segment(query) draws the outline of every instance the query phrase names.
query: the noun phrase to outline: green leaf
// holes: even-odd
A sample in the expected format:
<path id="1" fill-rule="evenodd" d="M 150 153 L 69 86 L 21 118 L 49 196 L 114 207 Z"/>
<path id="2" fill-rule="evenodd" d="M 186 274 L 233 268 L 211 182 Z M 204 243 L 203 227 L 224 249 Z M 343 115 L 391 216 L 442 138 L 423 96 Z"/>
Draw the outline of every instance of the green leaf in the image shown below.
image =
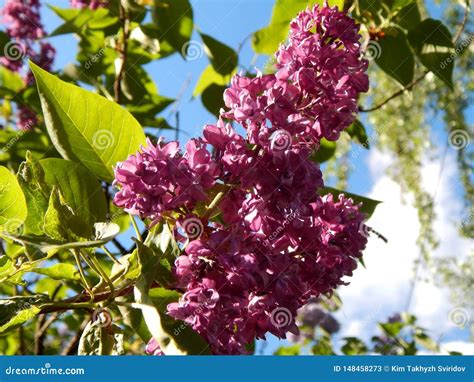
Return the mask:
<path id="1" fill-rule="evenodd" d="M 149 284 L 154 281 L 160 283 L 160 285 L 167 286 L 172 284 L 174 280 L 172 269 L 172 262 L 169 261 L 169 257 L 166 256 L 164 252 L 155 247 L 153 249 L 137 241 L 137 248 L 132 254 L 131 261 L 133 261 L 133 257 L 136 256 L 140 265 L 140 275 L 145 278 L 147 283 Z"/>
<path id="2" fill-rule="evenodd" d="M 145 141 L 145 135 L 141 126 L 131 114 L 117 104 L 98 95 L 62 81 L 32 63 L 31 68 L 36 80 L 43 110 L 46 126 L 52 141 L 59 153 L 66 159 L 80 162 L 95 174 L 98 178 L 109 182 L 113 180 L 113 167 L 119 162 L 124 160 L 131 154 L 135 153 Z"/>
<path id="3" fill-rule="evenodd" d="M 334 188 L 330 187 L 324 187 L 319 190 L 320 195 L 332 194 L 336 200 L 340 194 L 342 194 L 349 198 L 351 198 L 355 204 L 362 203 L 362 207 L 361 207 L 360 211 L 366 214 L 368 219 L 372 215 L 376 207 L 381 201 L 376 200 L 365 197 L 359 195 L 344 191 L 338 190 Z"/>
<path id="4" fill-rule="evenodd" d="M 124 350 L 123 346 L 124 338 L 121 328 L 114 324 L 104 323 L 99 318 L 98 320 L 89 322 L 86 326 L 81 336 L 78 347 L 78 355 L 124 355 Z"/>
<path id="5" fill-rule="evenodd" d="M 202 94 L 207 88 L 213 84 L 224 86 L 228 84 L 232 75 L 224 76 L 214 70 L 213 66 L 209 64 L 203 71 L 199 79 L 193 92 L 193 97 Z"/>
<path id="6" fill-rule="evenodd" d="M 201 96 L 201 100 L 206 109 L 212 114 L 218 117 L 220 113 L 220 109 L 224 107 L 225 103 L 223 98 L 223 94 L 227 87 L 223 85 L 211 84 L 202 92 Z"/>
<path id="7" fill-rule="evenodd" d="M 21 227 L 25 220 L 27 215 L 27 207 L 25 197 L 21 188 L 14 174 L 13 174 L 6 168 L 0 165 L 0 231 L 15 232 Z"/>
<path id="8" fill-rule="evenodd" d="M 28 206 L 28 215 L 25 224 L 25 233 L 32 233 L 38 235 L 44 233 L 43 227 L 37 224 L 43 222 L 43 218 L 48 208 L 51 192 L 56 186 L 64 199 L 64 203 L 71 209 L 75 217 L 70 223 L 78 227 L 67 227 L 78 236 L 88 239 L 94 234 L 94 223 L 106 220 L 107 204 L 101 185 L 90 171 L 80 164 L 58 158 L 50 158 L 34 161 L 27 157 L 27 161 L 21 165 L 18 174 L 18 179 L 25 194 Z"/>
<path id="9" fill-rule="evenodd" d="M 270 22 L 267 26 L 255 32 L 252 38 L 252 47 L 256 53 L 271 55 L 278 49 L 279 44 L 283 42 L 287 37 L 288 34 L 290 21 L 301 11 L 305 10 L 307 6 L 312 6 L 315 4 L 323 5 L 324 0 L 276 0 L 273 8 Z M 340 9 L 343 9 L 344 4 L 344 0 L 329 0 L 329 6 L 336 6 Z"/>
<path id="10" fill-rule="evenodd" d="M 155 288 L 149 291 L 146 281 L 147 280 L 143 279 L 137 283 L 135 290 L 135 299 L 137 306 L 141 308 L 144 318 L 150 332 L 159 344 L 163 352 L 167 355 L 183 355 L 187 354 L 202 355 L 209 354 L 209 347 L 199 335 L 195 332 L 184 322 L 175 320 L 166 314 L 166 306 L 170 303 L 176 301 L 180 297 L 177 292 L 168 290 L 161 288 Z"/>
<path id="11" fill-rule="evenodd" d="M 364 342 L 359 339 L 355 337 L 346 337 L 343 339 L 347 342 L 342 346 L 341 351 L 346 355 L 359 355 L 366 354 L 368 350 L 366 344 L 365 346 Z"/>
<path id="12" fill-rule="evenodd" d="M 314 355 L 335 355 L 332 345 L 331 340 L 331 338 L 327 336 L 321 336 L 316 340 L 314 345 L 311 350 Z"/>
<path id="13" fill-rule="evenodd" d="M 405 30 L 410 30 L 416 26 L 421 22 L 421 14 L 417 3 L 416 2 L 409 4 L 401 9 L 399 9 L 393 19 L 393 22 Z"/>
<path id="14" fill-rule="evenodd" d="M 285 347 L 281 347 L 277 349 L 274 353 L 274 355 L 285 356 L 294 356 L 299 355 L 301 350 L 301 346 L 297 344 L 294 345 Z"/>
<path id="15" fill-rule="evenodd" d="M 110 222 L 99 222 L 94 224 L 95 234 L 95 239 L 98 240 L 110 240 L 120 233 L 120 227 L 118 224 Z"/>
<path id="16" fill-rule="evenodd" d="M 392 5 L 391 8 L 392 11 L 396 11 L 405 7 L 413 3 L 415 1 L 413 0 L 394 0 Z"/>
<path id="17" fill-rule="evenodd" d="M 403 322 L 394 322 L 392 323 L 389 322 L 385 323 L 379 323 L 379 325 L 383 330 L 385 333 L 392 337 L 396 337 L 398 335 L 405 325 Z"/>
<path id="18" fill-rule="evenodd" d="M 359 121 L 361 120 L 355 120 L 349 127 L 344 130 L 351 136 L 349 137 L 353 138 L 355 140 L 364 147 L 364 148 L 369 149 L 369 140 L 364 125 Z"/>
<path id="19" fill-rule="evenodd" d="M 454 67 L 454 45 L 451 34 L 446 26 L 440 21 L 429 18 L 424 20 L 408 32 L 408 39 L 416 54 L 424 66 L 448 85 L 452 89 L 453 87 L 452 78 Z"/>
<path id="20" fill-rule="evenodd" d="M 87 9 L 65 9 L 53 6 L 49 6 L 59 17 L 65 21 L 65 23 L 56 28 L 49 36 L 54 36 L 71 33 L 81 33 L 83 29 L 87 28 L 94 29 L 104 29 L 119 23 L 119 19 L 111 15 L 108 10 L 104 8 L 100 8 L 96 10 Z"/>
<path id="21" fill-rule="evenodd" d="M 184 57 L 187 44 L 191 37 L 193 30 L 193 11 L 190 2 L 187 0 L 155 0 L 152 13 L 154 22 L 156 23 L 159 29 L 159 41 L 165 40 L 177 51 Z"/>
<path id="22" fill-rule="evenodd" d="M 0 300 L 0 336 L 22 325 L 40 312 L 40 304 L 46 300 L 46 296 L 42 295 L 33 295 L 35 296 L 23 297 L 11 297 L 6 300 Z"/>
<path id="23" fill-rule="evenodd" d="M 204 43 L 204 47 L 206 54 L 210 60 L 212 65 L 216 72 L 222 75 L 229 75 L 236 69 L 238 61 L 238 57 L 236 53 L 233 49 L 210 36 L 202 33 L 199 33 Z"/>
<path id="24" fill-rule="evenodd" d="M 336 142 L 325 140 L 327 139 L 323 138 L 320 143 L 320 147 L 318 149 L 313 152 L 310 158 L 313 162 L 320 163 L 326 162 L 328 160 L 333 156 L 336 150 Z"/>
<path id="25" fill-rule="evenodd" d="M 422 331 L 417 331 L 414 336 L 415 343 L 416 343 L 426 349 L 435 352 L 439 352 L 439 347 L 437 343 L 425 333 Z"/>
<path id="26" fill-rule="evenodd" d="M 78 270 L 71 264 L 63 263 L 59 263 L 61 264 L 56 264 L 52 266 L 44 268 L 34 268 L 29 271 L 47 276 L 52 279 L 59 280 L 63 280 L 80 281 L 80 276 Z"/>
<path id="27" fill-rule="evenodd" d="M 401 84 L 405 86 L 413 81 L 415 64 L 414 55 L 408 44 L 405 34 L 402 30 L 394 27 L 384 29 L 385 36 L 378 41 L 369 43 L 369 49 L 371 43 L 379 45 L 379 50 L 380 54 L 375 55 L 375 61 L 382 70 Z"/>
<path id="28" fill-rule="evenodd" d="M 0 96 L 10 95 L 13 96 L 17 93 L 21 91 L 21 90 L 25 85 L 23 80 L 19 73 L 13 72 L 6 68 L 2 66 L 0 69 Z"/>
<path id="29" fill-rule="evenodd" d="M 0 57 L 3 57 L 5 54 L 6 46 L 7 48 L 9 41 L 10 43 L 10 39 L 8 35 L 8 34 L 3 31 L 0 31 Z"/>
<path id="30" fill-rule="evenodd" d="M 43 229 L 44 233 L 53 239 L 67 241 L 73 240 L 82 237 L 87 237 L 89 236 L 87 232 L 89 227 L 82 222 L 73 212 L 71 208 L 67 205 L 58 188 L 54 186 L 50 196 L 48 208 L 44 216 L 44 222 Z"/>

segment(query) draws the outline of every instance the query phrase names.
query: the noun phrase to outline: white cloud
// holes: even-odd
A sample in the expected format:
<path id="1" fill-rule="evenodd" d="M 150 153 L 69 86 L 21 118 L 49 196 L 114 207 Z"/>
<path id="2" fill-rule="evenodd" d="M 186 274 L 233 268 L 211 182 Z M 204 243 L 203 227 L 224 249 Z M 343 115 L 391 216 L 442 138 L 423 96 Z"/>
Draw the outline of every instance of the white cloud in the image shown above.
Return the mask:
<path id="1" fill-rule="evenodd" d="M 406 204 L 402 204 L 400 186 L 386 174 L 386 168 L 390 162 L 390 158 L 376 150 L 371 150 L 368 163 L 374 183 L 368 197 L 384 201 L 377 208 L 368 225 L 388 238 L 388 244 L 372 235 L 364 253 L 365 268 L 359 267 L 350 281 L 350 285 L 339 290 L 343 303 L 343 310 L 337 315 L 342 324 L 342 336 L 359 336 L 367 340 L 376 332 L 376 322 L 384 320 L 393 313 L 405 311 L 413 277 L 414 261 L 419 257 L 419 250 L 416 242 L 419 230 L 417 211 L 412 207 L 410 197 L 406 198 Z M 439 161 L 428 161 L 423 164 L 422 183 L 426 190 L 433 196 L 436 188 L 436 212 L 438 217 L 434 224 L 435 231 L 440 239 L 440 245 L 435 256 L 467 254 L 472 245 L 468 240 L 460 238 L 454 222 L 458 221 L 462 207 L 454 187 L 456 176 L 456 164 L 453 155 L 447 155 L 442 172 L 442 176 L 438 184 L 441 166 Z M 445 338 L 453 335 L 459 337 L 460 331 L 450 323 L 448 316 L 453 306 L 450 302 L 448 291 L 441 289 L 430 282 L 417 281 L 410 306 L 410 312 L 417 316 L 420 325 L 430 330 L 434 338 Z M 465 330 L 462 335 L 468 335 Z M 453 346 L 450 350 L 456 350 Z"/>

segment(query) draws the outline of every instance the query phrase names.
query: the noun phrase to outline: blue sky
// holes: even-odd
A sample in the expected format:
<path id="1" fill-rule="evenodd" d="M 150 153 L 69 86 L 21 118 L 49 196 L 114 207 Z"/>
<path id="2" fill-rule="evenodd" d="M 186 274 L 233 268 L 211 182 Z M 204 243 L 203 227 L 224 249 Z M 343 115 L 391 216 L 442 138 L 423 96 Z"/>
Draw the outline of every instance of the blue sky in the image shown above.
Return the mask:
<path id="1" fill-rule="evenodd" d="M 367 269 L 357 270 L 353 284 L 342 291 L 345 307 L 338 317 L 344 324 L 348 321 L 350 327 L 342 334 L 367 337 L 374 333 L 375 322 L 383 320 L 389 315 L 403 309 L 411 273 L 411 265 L 418 252 L 413 234 L 417 230 L 416 215 L 411 207 L 400 204 L 398 186 L 385 175 L 385 166 L 390 159 L 375 150 L 371 150 L 355 157 L 353 165 L 359 169 L 350 179 L 349 190 L 384 200 L 385 204 L 374 216 L 374 227 L 390 236 L 391 242 L 385 246 L 377 242 L 368 244 Z M 214 37 L 235 49 L 251 33 L 266 25 L 270 17 L 274 0 L 193 0 L 194 21 L 201 31 Z M 184 83 L 190 78 L 190 83 L 183 94 L 180 109 L 182 140 L 199 135 L 204 124 L 215 122 L 215 118 L 205 110 L 199 99 L 192 100 L 192 91 L 203 69 L 209 64 L 205 55 L 196 60 L 187 62 L 176 54 L 170 57 L 148 64 L 146 68 L 157 84 L 161 94 L 174 98 L 179 94 Z M 447 325 L 437 325 L 437 320 L 446 321 L 449 299 L 444 292 L 435 288 L 427 289 L 422 285 L 414 299 L 415 310 L 420 306 L 419 313 L 425 326 L 433 327 L 436 335 L 442 335 L 445 340 L 466 340 L 470 333 Z M 458 184 L 455 177 L 454 153 L 450 153 L 438 200 L 442 200 L 439 213 L 442 220 L 459 213 L 458 201 L 459 193 L 453 196 L 449 191 L 453 184 Z M 58 51 L 54 68 L 59 69 L 74 61 L 77 43 L 72 35 L 53 37 L 51 41 Z M 467 251 L 470 245 L 456 236 L 455 230 L 450 233 L 449 240 L 443 244 L 446 252 L 455 247 Z M 62 22 L 52 11 L 44 7 L 42 16 L 48 32 L 52 31 Z M 439 161 L 426 163 L 427 187 L 436 182 L 439 172 Z M 255 57 L 248 40 L 239 56 L 239 63 L 247 68 Z M 432 17 L 442 18 L 442 8 L 433 4 L 429 8 Z M 429 306 L 424 309 L 423 301 L 432 301 L 431 306 L 443 301 L 440 308 L 428 314 Z M 434 131 L 438 139 L 443 140 L 445 136 L 438 122 L 433 121 Z M 67 7 L 69 2 L 65 0 L 49 0 L 48 4 L 60 7 Z M 270 340 L 266 352 L 271 352 L 277 345 L 276 340 Z M 444 221 L 439 221 L 441 233 L 450 229 Z M 266 57 L 260 57 L 254 62 L 261 67 L 266 61 Z M 377 277 L 382 271 L 391 273 L 386 279 Z M 363 325 L 355 329 L 353 324 L 362 321 Z M 174 133 L 164 134 L 169 138 L 174 138 Z M 199 41 L 197 34 L 192 37 Z M 391 275 L 398 271 L 401 275 Z"/>

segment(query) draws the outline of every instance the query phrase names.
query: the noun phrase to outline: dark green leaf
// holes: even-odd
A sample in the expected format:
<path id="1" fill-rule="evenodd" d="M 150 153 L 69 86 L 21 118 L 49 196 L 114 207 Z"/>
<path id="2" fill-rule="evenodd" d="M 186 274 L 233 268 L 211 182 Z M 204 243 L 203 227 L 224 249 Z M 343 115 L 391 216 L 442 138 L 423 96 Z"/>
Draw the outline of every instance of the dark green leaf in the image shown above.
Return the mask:
<path id="1" fill-rule="evenodd" d="M 9 38 L 8 34 L 3 31 L 0 31 L 0 57 L 3 57 L 5 54 L 6 47 L 9 45 L 6 45 L 10 42 L 10 38 Z"/>
<path id="2" fill-rule="evenodd" d="M 364 147 L 364 148 L 369 149 L 370 145 L 369 144 L 369 140 L 364 126 L 359 120 L 355 120 L 345 131 L 355 140 Z"/>
<path id="3" fill-rule="evenodd" d="M 159 35 L 158 39 L 160 42 L 163 40 L 167 41 L 176 51 L 180 52 L 183 57 L 185 57 L 187 44 L 191 37 L 193 29 L 193 11 L 190 2 L 187 0 L 154 0 L 153 11 L 153 19 L 159 29 Z"/>
<path id="4" fill-rule="evenodd" d="M 421 21 L 421 16 L 418 4 L 415 2 L 406 6 L 398 11 L 392 21 L 405 30 L 409 30 L 413 28 L 418 25 Z"/>
<path id="5" fill-rule="evenodd" d="M 223 97 L 223 93 L 227 87 L 222 85 L 212 84 L 202 92 L 201 97 L 201 101 L 208 111 L 214 115 L 218 116 L 220 112 L 220 109 L 224 107 L 225 105 Z"/>
<path id="6" fill-rule="evenodd" d="M 400 83 L 405 86 L 413 81 L 415 64 L 414 55 L 408 44 L 405 34 L 399 28 L 391 27 L 384 29 L 385 36 L 378 41 L 369 43 L 378 44 L 380 54 L 375 55 L 375 61 L 382 70 Z"/>
<path id="7" fill-rule="evenodd" d="M 80 218 L 73 214 L 71 207 L 67 205 L 58 188 L 54 185 L 50 196 L 48 208 L 45 213 L 43 229 L 45 234 L 53 239 L 65 241 L 76 240 L 81 237 L 89 237 L 87 232 L 90 228 L 82 222 Z"/>
<path id="8" fill-rule="evenodd" d="M 418 57 L 424 66 L 447 84 L 451 89 L 453 86 L 452 77 L 454 66 L 454 46 L 451 34 L 448 29 L 441 21 L 429 18 L 424 20 L 410 31 L 408 35 L 408 39 Z"/>
<path id="9" fill-rule="evenodd" d="M 238 57 L 235 51 L 231 48 L 208 35 L 201 33 L 200 35 L 204 43 L 205 52 L 209 59 L 215 71 L 223 75 L 229 75 L 236 69 L 238 61 Z"/>

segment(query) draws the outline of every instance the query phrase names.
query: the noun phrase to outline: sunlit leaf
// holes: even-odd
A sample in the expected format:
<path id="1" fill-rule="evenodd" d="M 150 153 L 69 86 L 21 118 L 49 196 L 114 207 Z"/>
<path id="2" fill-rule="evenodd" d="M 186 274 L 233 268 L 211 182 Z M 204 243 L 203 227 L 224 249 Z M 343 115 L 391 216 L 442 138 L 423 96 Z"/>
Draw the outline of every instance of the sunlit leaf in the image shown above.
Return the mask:
<path id="1" fill-rule="evenodd" d="M 31 68 L 35 76 L 42 104 L 47 129 L 55 147 L 62 156 L 67 159 L 80 162 L 102 180 L 113 181 L 113 166 L 126 159 L 128 155 L 136 152 L 146 139 L 142 128 L 133 116 L 120 106 L 98 95 L 62 81 L 32 63 Z"/>

